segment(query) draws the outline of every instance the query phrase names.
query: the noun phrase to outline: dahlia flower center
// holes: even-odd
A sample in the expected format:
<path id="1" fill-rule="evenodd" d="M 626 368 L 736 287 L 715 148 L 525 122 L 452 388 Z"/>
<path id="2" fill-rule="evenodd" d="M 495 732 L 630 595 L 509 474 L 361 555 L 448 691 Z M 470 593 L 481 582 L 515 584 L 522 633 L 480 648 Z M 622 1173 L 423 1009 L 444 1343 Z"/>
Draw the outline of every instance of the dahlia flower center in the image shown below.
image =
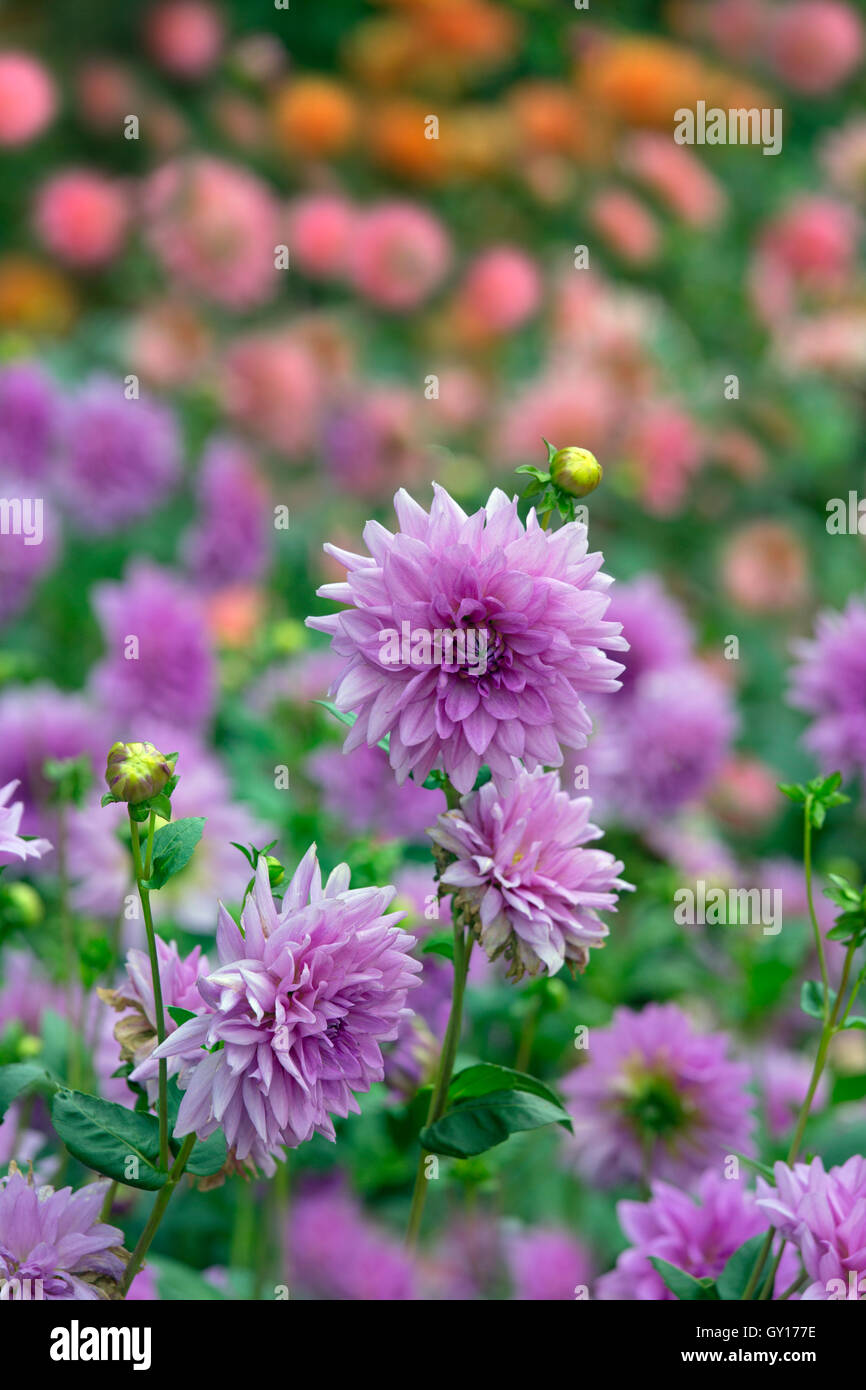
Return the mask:
<path id="1" fill-rule="evenodd" d="M 658 1137 L 668 1136 L 682 1129 L 689 1117 L 689 1107 L 670 1076 L 662 1074 L 645 1073 L 633 1079 L 623 1107 L 627 1116 L 641 1132 Z"/>

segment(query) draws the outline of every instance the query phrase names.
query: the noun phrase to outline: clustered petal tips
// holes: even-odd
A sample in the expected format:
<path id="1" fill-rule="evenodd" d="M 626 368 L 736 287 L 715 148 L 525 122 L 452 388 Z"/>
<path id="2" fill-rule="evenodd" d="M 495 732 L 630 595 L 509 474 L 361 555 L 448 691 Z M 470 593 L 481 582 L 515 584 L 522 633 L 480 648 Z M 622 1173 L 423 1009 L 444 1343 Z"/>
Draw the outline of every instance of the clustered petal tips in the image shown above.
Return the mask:
<path id="1" fill-rule="evenodd" d="M 31 858 L 39 859 L 53 848 L 48 839 L 40 838 L 27 839 L 18 834 L 24 810 L 23 802 L 14 802 L 10 805 L 9 800 L 19 785 L 18 779 L 6 784 L 0 791 L 0 865 L 5 861 L 5 856 L 10 855 L 22 861 Z"/>
<path id="2" fill-rule="evenodd" d="M 809 1282 L 800 1297 L 808 1301 L 866 1300 L 866 1158 L 856 1154 L 843 1164 L 825 1171 L 821 1157 L 791 1166 L 778 1161 L 774 1167 L 775 1188 L 759 1177 L 757 1184 L 757 1201 L 770 1221 L 799 1251 Z"/>
<path id="3" fill-rule="evenodd" d="M 239 927 L 221 905 L 217 937 L 219 968 L 197 982 L 206 1010 L 173 1033 L 153 1056 L 196 1056 L 178 1079 L 185 1092 L 174 1133 L 207 1136 L 221 1126 L 238 1161 L 250 1160 L 270 1174 L 284 1147 L 295 1147 L 316 1133 L 334 1139 L 332 1117 L 360 1111 L 355 1096 L 384 1077 L 381 1043 L 396 1038 L 409 991 L 422 967 L 408 954 L 415 941 L 397 927 L 405 914 L 386 912 L 394 897 L 394 888 L 350 889 L 348 866 L 338 866 L 323 885 L 313 845 L 295 872 L 280 904 L 272 896 L 266 861 L 260 859 Z"/>
<path id="4" fill-rule="evenodd" d="M 69 1187 L 55 1191 L 51 1186 L 34 1186 L 13 1163 L 8 1177 L 0 1179 L 0 1301 L 40 1298 L 47 1300 L 95 1300 L 109 1296 L 98 1280 L 119 1281 L 125 1266 L 122 1230 L 100 1221 L 100 1212 L 110 1184 L 107 1180 L 90 1183 L 75 1193 Z"/>
<path id="5" fill-rule="evenodd" d="M 591 947 L 602 945 L 609 929 L 597 916 L 599 910 L 616 910 L 617 891 L 632 887 L 619 878 L 624 865 L 608 852 L 587 847 L 603 833 L 590 822 L 591 799 L 570 797 L 562 790 L 557 773 L 528 772 L 515 766 L 515 780 L 499 791 L 492 781 L 462 799 L 460 808 L 442 814 L 430 834 L 435 843 L 456 858 L 441 873 L 441 880 L 474 906 L 477 933 L 490 959 L 503 953 L 511 960 L 511 975 L 556 973 L 566 962 L 573 971 L 585 969 Z"/>
<path id="6" fill-rule="evenodd" d="M 620 667 L 605 651 L 626 649 L 619 625 L 605 620 L 610 579 L 601 572 L 602 555 L 587 553 L 587 527 L 574 521 L 547 533 L 531 510 L 524 526 L 515 500 L 494 489 L 485 506 L 469 517 L 443 488 L 437 486 L 429 514 L 401 488 L 394 500 L 400 529 L 395 535 L 373 520 L 363 531 L 370 556 L 357 556 L 328 544 L 326 551 L 347 567 L 346 582 L 323 586 L 318 593 L 350 606 L 331 617 L 307 619 L 308 625 L 331 634 L 333 650 L 347 663 L 331 689 L 337 707 L 358 717 L 345 743 L 346 752 L 390 734 L 389 759 L 400 783 L 411 773 L 418 782 L 439 766 L 461 793 L 470 791 L 483 762 L 497 779 L 512 777 L 514 756 L 530 767 L 561 765 L 562 747 L 584 747 L 592 726 L 582 696 L 617 690 Z"/>

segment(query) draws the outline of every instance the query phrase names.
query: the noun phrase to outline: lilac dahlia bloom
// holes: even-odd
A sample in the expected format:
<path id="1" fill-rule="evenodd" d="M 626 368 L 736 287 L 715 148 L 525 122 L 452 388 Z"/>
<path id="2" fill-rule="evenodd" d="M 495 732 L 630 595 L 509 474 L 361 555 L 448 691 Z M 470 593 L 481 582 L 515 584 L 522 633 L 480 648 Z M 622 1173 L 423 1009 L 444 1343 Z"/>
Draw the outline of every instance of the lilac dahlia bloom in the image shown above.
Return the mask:
<path id="1" fill-rule="evenodd" d="M 49 1186 L 34 1187 L 17 1168 L 0 1182 L 0 1301 L 26 1299 L 29 1290 L 14 1281 L 40 1280 L 44 1300 L 96 1300 L 107 1296 L 94 1281 L 104 1278 L 118 1281 L 126 1265 L 119 1251 L 123 1244 L 123 1231 L 99 1221 L 100 1211 L 110 1182 L 96 1181 L 75 1192 L 69 1187 L 56 1191 Z"/>
<path id="2" fill-rule="evenodd" d="M 29 544 L 25 532 L 0 536 L 0 623 L 4 623 L 16 616 L 29 602 L 37 584 L 54 567 L 58 550 L 58 520 L 52 499 L 45 497 L 42 501 L 42 538 L 39 544 Z M 35 501 L 33 484 L 0 474 L 0 488 L 4 497 Z M 34 536 L 35 517 L 32 510 L 24 525 L 29 527 L 29 535 Z"/>
<path id="3" fill-rule="evenodd" d="M 768 1131 L 774 1139 L 779 1139 L 791 1130 L 807 1094 L 812 1072 L 812 1063 L 805 1055 L 772 1046 L 764 1048 L 755 1058 L 754 1069 L 764 1106 L 764 1115 Z M 812 1109 L 819 1112 L 826 1104 L 829 1096 L 827 1076 L 823 1074 L 816 1089 Z"/>
<path id="4" fill-rule="evenodd" d="M 645 574 L 627 583 L 617 582 L 611 598 L 607 618 L 621 624 L 623 635 L 629 646 L 622 659 L 625 669 L 621 676 L 623 696 L 648 672 L 679 666 L 690 658 L 693 645 L 693 632 L 679 605 L 665 590 L 657 575 Z"/>
<path id="5" fill-rule="evenodd" d="M 126 399 L 122 382 L 100 376 L 91 380 L 75 397 L 68 409 L 64 433 L 66 443 L 59 479 L 65 505 L 79 529 L 91 533 L 109 533 L 151 512 L 167 495 L 179 477 L 180 448 L 177 428 L 170 409 L 148 399 Z"/>
<path id="6" fill-rule="evenodd" d="M 197 483 L 198 519 L 183 540 L 186 563 L 196 582 L 206 589 L 218 589 L 227 585 L 259 581 L 267 568 L 269 539 L 272 533 L 267 490 L 247 451 L 231 439 L 221 438 L 210 443 L 201 462 Z"/>
<path id="7" fill-rule="evenodd" d="M 536 1228 L 516 1233 L 506 1241 L 506 1254 L 514 1287 L 514 1299 L 521 1301 L 574 1300 L 577 1289 L 590 1285 L 590 1263 L 586 1252 L 580 1244 L 564 1231 L 554 1228 Z"/>
<path id="8" fill-rule="evenodd" d="M 660 1258 L 697 1278 L 717 1278 L 733 1253 L 748 1240 L 769 1228 L 767 1218 L 741 1179 L 727 1179 L 713 1168 L 703 1173 L 696 1184 L 696 1198 L 663 1181 L 653 1182 L 651 1200 L 644 1202 L 625 1200 L 618 1203 L 617 1211 L 621 1228 L 632 1244 L 619 1258 L 615 1269 L 596 1281 L 595 1297 L 605 1301 L 628 1300 L 674 1301 L 675 1297 L 650 1262 L 650 1257 Z M 783 1292 L 796 1277 L 797 1261 L 794 1252 L 786 1248 L 775 1279 L 775 1292 Z"/>
<path id="9" fill-rule="evenodd" d="M 53 816 L 48 805 L 53 789 L 43 775 L 44 764 L 51 759 L 61 760 L 86 755 L 94 761 L 94 769 L 100 759 L 104 767 L 105 733 L 92 707 L 80 696 L 61 692 L 46 682 L 7 688 L 0 696 L 0 784 L 17 780 L 24 807 L 20 827 L 22 834 L 46 834 L 56 840 Z"/>
<path id="10" fill-rule="evenodd" d="M 52 849 L 50 842 L 45 838 L 23 839 L 19 833 L 24 808 L 22 802 L 7 803 L 19 784 L 17 780 L 9 783 L 0 790 L 0 864 L 9 862 L 10 857 L 23 861 L 29 858 L 39 859 Z"/>
<path id="11" fill-rule="evenodd" d="M 181 1026 L 153 1056 L 185 1056 L 191 1047 L 210 1047 L 179 1081 L 185 1091 L 175 1133 L 207 1136 L 221 1126 L 239 1161 L 249 1158 L 270 1173 L 283 1146 L 294 1148 L 317 1133 L 334 1139 L 332 1117 L 360 1111 L 355 1096 L 384 1077 L 381 1043 L 396 1037 L 409 990 L 421 965 L 407 954 L 415 941 L 397 928 L 403 913 L 385 914 L 394 896 L 393 888 L 350 889 L 348 866 L 338 866 L 323 886 L 313 845 L 295 872 L 280 904 L 273 899 L 264 860 L 259 862 L 253 891 L 244 907 L 241 930 L 221 904 L 217 933 L 220 967 L 197 984 L 207 1012 Z"/>
<path id="12" fill-rule="evenodd" d="M 620 667 L 603 649 L 625 649 L 618 625 L 605 620 L 610 579 L 601 572 L 602 555 L 587 553 L 587 528 L 576 522 L 546 533 L 531 510 L 525 528 L 513 500 L 497 489 L 470 518 L 443 488 L 434 485 L 435 497 L 429 514 L 401 488 L 394 500 L 400 531 L 395 535 L 373 520 L 363 530 L 370 557 L 355 555 L 328 544 L 324 549 L 347 567 L 347 582 L 322 586 L 318 594 L 348 604 L 349 609 L 329 617 L 307 619 L 309 625 L 331 635 L 333 648 L 347 663 L 331 690 L 338 708 L 358 715 L 345 744 L 345 752 L 390 734 L 390 762 L 401 784 L 411 772 L 419 782 L 439 765 L 463 794 L 471 790 L 482 762 L 489 765 L 495 777 L 511 778 L 515 756 L 530 766 L 562 764 L 561 746 L 583 747 L 592 726 L 581 695 L 617 690 Z M 467 660 L 458 659 L 460 649 L 434 648 L 435 633 L 463 631 Z M 466 632 L 474 633 L 476 659 L 486 641 L 484 661 L 470 661 Z"/>
<path id="13" fill-rule="evenodd" d="M 92 688 L 118 731 L 120 725 L 141 727 L 143 721 L 162 721 L 183 730 L 199 729 L 209 720 L 215 696 L 214 658 L 198 597 L 172 574 L 146 561 L 133 561 L 123 583 L 105 582 L 95 587 L 93 602 L 108 649 L 92 675 Z M 137 656 L 127 656 L 129 637 L 137 638 Z"/>
<path id="14" fill-rule="evenodd" d="M 355 833 L 379 833 L 384 839 L 424 840 L 426 830 L 443 806 L 443 793 L 411 782 L 398 789 L 390 772 L 387 754 L 377 746 L 362 745 L 347 755 L 334 747 L 318 749 L 308 761 L 309 772 L 321 788 L 323 805 L 328 812 Z"/>
<path id="15" fill-rule="evenodd" d="M 587 1062 L 564 1079 L 561 1088 L 574 1123 L 574 1139 L 568 1142 L 578 1167 L 591 1180 L 607 1187 L 648 1176 L 684 1183 L 715 1160 L 733 1151 L 750 1152 L 753 1098 L 747 1091 L 749 1068 L 728 1058 L 728 1039 L 722 1034 L 698 1034 L 684 1013 L 674 1004 L 649 1004 L 641 1012 L 619 1007 L 609 1028 L 591 1030 Z"/>
<path id="16" fill-rule="evenodd" d="M 398 1242 L 368 1219 L 353 1196 L 337 1185 L 330 1184 L 302 1193 L 294 1203 L 287 1232 L 287 1248 L 294 1282 L 307 1297 L 359 1301 L 404 1301 L 416 1298 L 415 1277 L 412 1261 Z"/>
<path id="17" fill-rule="evenodd" d="M 44 968 L 30 950 L 12 950 L 7 948 L 0 956 L 0 1035 L 9 1024 L 17 1024 L 32 1036 L 39 1036 L 42 1029 L 43 1014 L 48 1010 L 58 1013 L 64 1012 L 64 993 L 61 987 L 54 985 L 45 974 Z"/>
<path id="18" fill-rule="evenodd" d="M 554 974 L 567 962 L 573 971 L 586 969 L 590 948 L 602 945 L 609 928 L 597 917 L 598 910 L 616 910 L 617 891 L 632 887 L 618 877 L 624 865 L 607 852 L 586 847 L 603 834 L 589 819 L 592 804 L 589 798 L 570 798 L 561 788 L 557 773 L 516 769 L 516 779 L 499 790 L 492 781 L 461 799 L 460 808 L 443 813 L 430 833 L 434 842 L 457 858 L 442 874 L 442 881 L 476 906 L 479 938 L 491 960 L 504 953 L 511 962 L 510 973 L 519 979 L 525 972 Z"/>
<path id="19" fill-rule="evenodd" d="M 42 483 L 50 473 L 57 443 L 62 405 L 59 392 L 53 381 L 34 363 L 22 362 L 9 365 L 0 370 L 0 477 L 11 475 L 27 479 L 32 493 L 34 483 Z"/>
<path id="20" fill-rule="evenodd" d="M 772 1224 L 785 1234 L 798 1249 L 806 1272 L 811 1282 L 801 1296 L 806 1301 L 833 1301 L 843 1298 L 866 1300 L 866 1158 L 858 1155 L 826 1172 L 820 1158 L 791 1166 L 777 1162 L 774 1169 L 776 1185 L 772 1186 L 762 1178 L 758 1179 L 758 1203 Z"/>
<path id="21" fill-rule="evenodd" d="M 795 642 L 792 648 L 798 661 L 791 673 L 790 703 L 813 717 L 804 741 L 817 758 L 822 771 L 828 773 L 839 769 L 847 776 L 866 772 L 866 603 L 852 597 L 843 612 L 825 611 L 817 617 L 814 639 Z"/>

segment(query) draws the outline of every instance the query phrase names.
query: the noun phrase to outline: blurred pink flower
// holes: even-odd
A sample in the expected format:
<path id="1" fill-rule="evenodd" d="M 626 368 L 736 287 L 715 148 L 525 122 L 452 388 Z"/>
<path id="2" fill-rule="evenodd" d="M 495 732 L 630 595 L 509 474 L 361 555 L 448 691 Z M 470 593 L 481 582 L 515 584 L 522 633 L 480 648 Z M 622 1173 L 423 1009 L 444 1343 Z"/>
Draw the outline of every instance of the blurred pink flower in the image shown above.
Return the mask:
<path id="1" fill-rule="evenodd" d="M 215 6 L 202 0 L 165 0 L 145 13 L 144 38 L 146 47 L 158 65 L 175 76 L 195 80 L 205 75 L 216 63 L 221 51 L 224 36 L 221 18 Z"/>
<path id="2" fill-rule="evenodd" d="M 53 79 L 40 61 L 23 52 L 5 51 L 0 54 L 0 146 L 14 146 L 27 143 L 40 133 L 54 117 L 57 102 L 57 97 Z"/>
<path id="3" fill-rule="evenodd" d="M 34 213 L 35 230 L 43 245 L 61 260 L 74 267 L 89 268 L 101 266 L 115 257 L 121 249 L 129 223 L 130 211 L 127 195 L 122 185 L 93 170 L 69 169 L 53 175 L 37 191 Z"/>
<path id="4" fill-rule="evenodd" d="M 189 382 L 203 369 L 210 345 L 209 332 L 201 318 L 191 306 L 172 297 L 166 300 L 146 305 L 140 314 L 131 321 L 128 340 L 128 352 L 131 365 L 136 373 L 155 386 L 166 388 Z"/>
<path id="5" fill-rule="evenodd" d="M 347 404 L 329 417 L 323 432 L 323 450 L 327 469 L 338 489 L 365 496 L 390 493 L 401 484 L 408 485 L 420 479 L 423 469 L 424 454 L 419 441 L 420 430 L 418 393 L 400 384 L 375 385 L 363 384 L 356 401 Z"/>
<path id="6" fill-rule="evenodd" d="M 521 248 L 507 245 L 496 245 L 488 248 L 475 258 L 468 268 L 457 295 L 457 313 L 468 334 L 482 338 L 512 332 L 535 314 L 540 306 L 542 289 L 541 278 L 535 261 Z"/>
<path id="7" fill-rule="evenodd" d="M 575 388 L 574 372 L 554 372 L 532 381 L 503 403 L 491 451 L 503 464 L 528 462 L 543 463 L 545 458 L 542 438 L 550 439 L 557 447 L 576 445 L 589 449 L 604 460 L 620 408 L 609 382 L 591 367 L 580 371 L 579 389 Z"/>
<path id="8" fill-rule="evenodd" d="M 856 213 L 846 204 L 825 196 L 802 196 L 795 199 L 764 229 L 759 248 L 763 255 L 776 261 L 796 283 L 807 289 L 835 289 L 843 287 L 853 269 L 857 255 L 859 223 Z"/>
<path id="9" fill-rule="evenodd" d="M 287 243 L 292 261 L 303 273 L 314 278 L 336 278 L 347 272 L 351 239 L 358 215 L 351 202 L 339 193 L 324 192 L 307 194 L 293 200 L 287 210 L 288 220 Z"/>
<path id="10" fill-rule="evenodd" d="M 450 240 L 444 225 L 425 207 L 409 202 L 393 201 L 378 204 L 360 216 L 352 240 L 349 269 L 352 282 L 359 293 L 382 308 L 397 311 L 406 311 L 417 307 L 431 295 L 447 273 L 451 258 Z"/>
<path id="11" fill-rule="evenodd" d="M 166 269 L 173 277 L 202 297 L 238 311 L 249 308 L 274 297 L 280 272 L 275 269 L 276 248 L 280 242 L 278 205 L 267 184 L 246 169 L 217 158 L 201 155 L 164 164 L 148 180 L 143 194 L 146 238 Z"/>
<path id="12" fill-rule="evenodd" d="M 641 494 L 648 509 L 657 514 L 668 515 L 678 510 L 691 479 L 704 461 L 704 445 L 698 426 L 689 414 L 674 402 L 656 401 L 650 405 L 637 420 L 629 440 L 629 454 L 637 467 Z"/>
<path id="13" fill-rule="evenodd" d="M 799 92 L 822 96 L 843 83 L 859 65 L 863 56 L 863 27 L 861 19 L 852 7 L 838 0 L 795 0 L 793 4 L 776 5 L 773 9 L 767 44 L 767 56 L 772 67 L 782 80 Z"/>
<path id="14" fill-rule="evenodd" d="M 311 350 L 292 331 L 277 330 L 254 333 L 236 338 L 229 348 L 223 363 L 222 400 L 229 417 L 279 452 L 295 458 L 312 446 L 317 425 L 322 393 L 320 374 Z"/>
<path id="15" fill-rule="evenodd" d="M 829 132 L 822 142 L 820 149 L 821 163 L 833 185 L 841 191 L 862 201 L 866 196 L 866 118 L 856 115 L 844 125 Z"/>
<path id="16" fill-rule="evenodd" d="M 801 607 L 808 593 L 808 560 L 802 542 L 786 522 L 760 519 L 736 529 L 727 542 L 722 557 L 723 584 L 728 598 L 746 612 L 767 613 L 791 611 Z"/>
<path id="17" fill-rule="evenodd" d="M 761 51 L 771 14 L 771 8 L 762 0 L 711 0 L 707 5 L 700 0 L 695 9 L 704 11 L 703 26 L 711 44 L 728 59 L 739 64 L 757 57 Z"/>
<path id="18" fill-rule="evenodd" d="M 631 264 L 643 265 L 653 260 L 658 253 L 660 240 L 658 224 L 644 204 L 625 189 L 609 188 L 599 193 L 590 206 L 590 218 L 596 230 L 615 254 Z"/>
<path id="19" fill-rule="evenodd" d="M 692 151 L 683 146 L 675 144 L 670 136 L 648 131 L 631 134 L 625 145 L 622 157 L 624 168 L 654 193 L 671 213 L 691 227 L 702 228 L 711 226 L 719 221 L 725 210 L 726 196 L 721 185 Z"/>
<path id="20" fill-rule="evenodd" d="M 575 1300 L 577 1288 L 588 1288 L 592 1276 L 589 1258 L 583 1246 L 566 1231 L 555 1227 L 536 1227 L 514 1233 L 505 1242 L 506 1254 L 514 1286 L 514 1298 L 519 1301 Z"/>

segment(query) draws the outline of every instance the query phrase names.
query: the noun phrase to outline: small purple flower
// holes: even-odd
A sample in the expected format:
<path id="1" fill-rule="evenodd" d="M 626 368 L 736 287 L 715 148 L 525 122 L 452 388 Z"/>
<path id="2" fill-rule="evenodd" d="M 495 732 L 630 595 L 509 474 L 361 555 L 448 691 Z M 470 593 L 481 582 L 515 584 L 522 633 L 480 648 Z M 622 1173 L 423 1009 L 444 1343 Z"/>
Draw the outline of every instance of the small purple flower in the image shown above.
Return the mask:
<path id="1" fill-rule="evenodd" d="M 0 1034 L 9 1023 L 15 1023 L 30 1035 L 37 1036 L 41 1034 L 44 1013 L 48 1010 L 62 1014 L 65 1006 L 64 992 L 61 987 L 53 984 L 46 974 L 42 965 L 29 950 L 12 950 L 7 948 L 0 956 Z"/>
<path id="2" fill-rule="evenodd" d="M 460 808 L 443 813 L 429 834 L 439 846 L 457 858 L 442 873 L 442 881 L 476 906 L 480 940 L 490 960 L 504 953 L 511 962 L 510 973 L 519 978 L 526 972 L 555 974 L 566 962 L 573 971 L 586 969 L 590 948 L 602 945 L 609 928 L 597 917 L 598 910 L 616 910 L 617 891 L 632 887 L 619 878 L 624 865 L 607 852 L 586 847 L 603 833 L 590 822 L 591 799 L 569 797 L 561 788 L 557 773 L 516 769 L 515 780 L 499 790 L 492 781 L 461 799 Z"/>
<path id="3" fill-rule="evenodd" d="M 699 1034 L 676 1004 L 649 1004 L 641 1012 L 618 1008 L 608 1029 L 591 1029 L 588 1061 L 563 1079 L 561 1088 L 574 1123 L 574 1141 L 568 1141 L 578 1167 L 589 1179 L 607 1187 L 648 1176 L 684 1183 L 714 1160 L 734 1151 L 750 1152 L 753 1098 L 748 1093 L 749 1068 L 728 1058 L 728 1039 L 722 1034 Z"/>
<path id="4" fill-rule="evenodd" d="M 252 583 L 261 579 L 267 567 L 271 526 L 267 490 L 248 452 L 233 440 L 226 438 L 210 442 L 202 460 L 196 484 L 199 517 L 184 538 L 184 552 L 187 566 L 196 583 L 209 590 L 240 583 Z"/>
<path id="5" fill-rule="evenodd" d="M 22 361 L 0 369 L 0 477 L 14 476 L 27 479 L 31 494 L 34 484 L 42 484 L 50 475 L 58 442 L 62 404 L 58 388 L 37 364 Z"/>
<path id="6" fill-rule="evenodd" d="M 842 612 L 826 611 L 817 616 L 814 639 L 798 641 L 792 645 L 797 661 L 791 672 L 790 703 L 813 717 L 805 736 L 805 743 L 815 755 L 823 772 L 841 770 L 846 777 L 866 771 L 866 603 L 852 597 Z"/>
<path id="7" fill-rule="evenodd" d="M 49 805 L 54 789 L 44 776 L 43 769 L 47 760 L 62 760 L 87 755 L 95 762 L 105 756 L 105 731 L 91 706 L 80 696 L 61 692 L 47 683 L 8 687 L 0 696 L 0 784 L 18 781 L 24 808 L 19 831 L 28 835 L 47 835 L 56 843 L 56 827 Z"/>
<path id="8" fill-rule="evenodd" d="M 627 583 L 616 582 L 607 616 L 612 621 L 620 623 L 628 648 L 622 659 L 625 668 L 621 676 L 622 698 L 631 691 L 638 680 L 649 672 L 680 666 L 690 658 L 693 645 L 693 635 L 691 627 L 677 602 L 666 591 L 657 575 L 645 574 Z"/>
<path id="9" fill-rule="evenodd" d="M 242 914 L 242 931 L 221 904 L 216 940 L 221 966 L 197 986 L 208 1008 L 203 1015 L 182 1025 L 153 1056 L 178 1056 L 197 1046 L 210 1048 L 179 1082 L 185 1089 L 175 1133 L 207 1136 L 221 1126 L 239 1161 L 249 1159 L 271 1173 L 283 1147 L 295 1147 L 317 1133 L 334 1139 L 332 1117 L 360 1111 L 355 1096 L 384 1077 L 381 1043 L 396 1038 L 406 999 L 421 965 L 407 954 L 415 941 L 397 928 L 403 913 L 385 914 L 394 896 L 393 888 L 350 889 L 348 866 L 338 866 L 323 886 L 313 845 L 299 865 L 280 904 L 272 897 L 266 862 L 259 860 L 254 887 Z"/>
<path id="10" fill-rule="evenodd" d="M 673 1301 L 676 1297 L 650 1262 L 650 1257 L 659 1258 L 697 1278 L 716 1278 L 737 1249 L 754 1236 L 769 1228 L 767 1219 L 742 1179 L 727 1179 L 711 1168 L 701 1175 L 696 1186 L 696 1198 L 662 1181 L 653 1182 L 649 1202 L 621 1201 L 617 1207 L 618 1220 L 631 1245 L 619 1258 L 615 1269 L 597 1280 L 595 1296 L 606 1301 L 629 1300 Z M 775 1279 L 775 1292 L 783 1292 L 796 1276 L 797 1264 L 795 1253 L 786 1248 Z"/>
<path id="11" fill-rule="evenodd" d="M 165 406 L 147 399 L 126 399 L 122 382 L 100 376 L 92 379 L 74 398 L 67 411 L 64 433 L 66 445 L 58 478 L 65 506 L 81 531 L 98 534 L 116 531 L 126 524 L 149 514 L 164 500 L 179 478 L 180 452 L 178 432 L 172 412 Z"/>
<path id="12" fill-rule="evenodd" d="M 564 1231 L 556 1228 L 535 1228 L 513 1234 L 506 1242 L 506 1254 L 514 1287 L 514 1299 L 521 1301 L 575 1300 L 579 1291 L 587 1289 L 590 1283 L 590 1263 L 586 1252 L 580 1244 Z"/>
<path id="13" fill-rule="evenodd" d="M 561 746 L 583 747 L 592 726 L 581 696 L 617 690 L 620 667 L 604 650 L 625 648 L 617 625 L 605 620 L 610 579 L 601 572 L 602 555 L 587 553 L 587 528 L 572 522 L 551 533 L 542 529 L 533 509 L 524 527 L 514 501 L 495 489 L 485 506 L 469 517 L 443 488 L 434 485 L 435 497 L 429 514 L 401 488 L 394 501 L 401 530 L 395 535 L 373 520 L 363 530 L 370 557 L 355 555 L 328 544 L 324 549 L 347 567 L 347 582 L 323 586 L 318 594 L 350 605 L 347 610 L 329 617 L 308 619 L 308 625 L 331 635 L 333 648 L 346 664 L 331 693 L 340 710 L 358 713 L 344 750 L 374 744 L 390 732 L 390 762 L 400 784 L 412 773 L 419 782 L 440 765 L 460 792 L 470 792 L 482 763 L 488 764 L 495 778 L 512 778 L 514 756 L 530 766 L 562 764 Z"/>
<path id="14" fill-rule="evenodd" d="M 294 1204 L 287 1234 L 287 1246 L 293 1280 L 307 1297 L 359 1301 L 403 1301 L 416 1299 L 415 1276 L 412 1261 L 397 1241 L 365 1217 L 357 1201 L 339 1185 L 330 1183 L 301 1194 Z"/>
<path id="15" fill-rule="evenodd" d="M 31 858 L 39 859 L 53 848 L 48 839 L 38 838 L 28 840 L 21 837 L 19 831 L 24 808 L 22 801 L 6 804 L 20 783 L 12 781 L 0 790 L 0 864 L 9 862 L 9 856 L 22 861 Z"/>
<path id="16" fill-rule="evenodd" d="M 92 1183 L 75 1192 L 70 1188 L 34 1187 L 16 1167 L 0 1184 L 0 1301 L 17 1300 L 40 1296 L 46 1300 L 97 1300 L 108 1296 L 95 1281 L 99 1279 L 119 1280 L 126 1265 L 122 1255 L 123 1233 L 117 1228 L 100 1222 L 99 1216 L 109 1184 L 107 1180 Z M 40 1293 L 34 1293 L 32 1281 L 40 1281 Z"/>
<path id="17" fill-rule="evenodd" d="M 141 729 L 145 721 L 161 721 L 181 729 L 200 729 L 210 718 L 215 696 L 215 670 L 213 653 L 198 598 L 170 572 L 143 561 L 132 562 L 122 583 L 106 582 L 95 587 L 93 602 L 108 649 L 92 676 L 92 689 L 112 720 L 114 734 L 120 727 Z"/>
<path id="18" fill-rule="evenodd" d="M 820 1158 L 791 1167 L 779 1161 L 774 1167 L 775 1187 L 758 1178 L 758 1203 L 771 1223 L 797 1247 L 810 1283 L 801 1296 L 808 1301 L 866 1300 L 866 1158 L 858 1155 L 826 1172 Z"/>
<path id="19" fill-rule="evenodd" d="M 159 1065 L 151 1056 L 157 1043 L 157 1025 L 151 968 L 147 952 L 130 948 L 126 958 L 126 980 L 114 990 L 99 989 L 99 996 L 121 1015 L 114 1028 L 114 1036 L 123 1061 L 133 1063 L 132 1081 L 148 1083 L 148 1089 L 154 1092 Z M 181 956 L 175 942 L 168 943 L 157 936 L 156 945 L 167 1035 L 172 1034 L 178 1027 L 168 1010 L 174 1007 L 196 1014 L 201 1013 L 204 1007 L 197 987 L 199 979 L 210 972 L 208 962 L 198 945 L 186 956 Z M 179 1072 L 184 1064 L 196 1060 L 196 1046 L 185 1057 L 173 1056 L 168 1063 L 169 1076 Z M 112 1072 L 120 1064 L 116 1059 Z"/>
<path id="20" fill-rule="evenodd" d="M 377 746 L 370 748 L 363 744 L 348 755 L 333 747 L 318 749 L 308 761 L 309 773 L 320 784 L 324 809 L 354 833 L 376 833 L 387 839 L 424 840 L 426 830 L 443 806 L 442 791 L 427 789 L 412 781 L 398 788 L 390 771 L 387 754 Z"/>

